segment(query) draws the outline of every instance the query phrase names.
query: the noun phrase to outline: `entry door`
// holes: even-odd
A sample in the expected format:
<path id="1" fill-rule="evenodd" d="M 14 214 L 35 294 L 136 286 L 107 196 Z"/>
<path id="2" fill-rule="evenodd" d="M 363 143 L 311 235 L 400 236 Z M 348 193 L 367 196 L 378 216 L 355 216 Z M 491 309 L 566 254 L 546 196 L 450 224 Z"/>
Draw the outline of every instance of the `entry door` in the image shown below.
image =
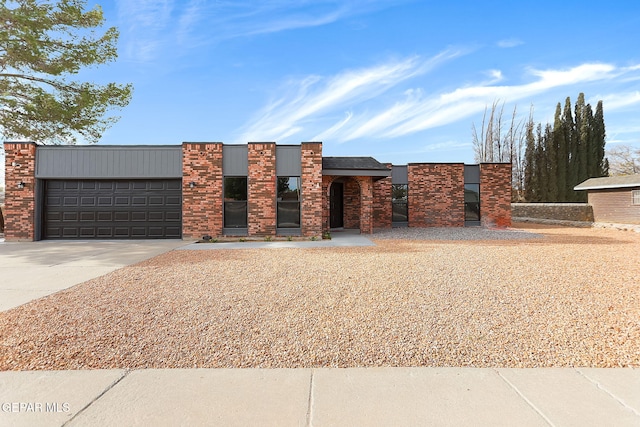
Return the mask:
<path id="1" fill-rule="evenodd" d="M 334 182 L 331 186 L 330 195 L 330 228 L 340 228 L 344 226 L 343 219 L 343 189 L 344 191 L 343 183 L 338 183 Z"/>

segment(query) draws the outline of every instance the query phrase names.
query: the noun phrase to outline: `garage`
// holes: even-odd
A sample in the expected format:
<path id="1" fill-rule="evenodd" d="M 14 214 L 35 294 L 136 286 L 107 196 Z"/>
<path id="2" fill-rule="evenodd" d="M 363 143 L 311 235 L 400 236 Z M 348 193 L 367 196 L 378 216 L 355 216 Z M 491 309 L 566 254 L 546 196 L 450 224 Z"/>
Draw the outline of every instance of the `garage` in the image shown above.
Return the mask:
<path id="1" fill-rule="evenodd" d="M 47 239 L 92 239 L 128 239 L 181 238 L 181 180 L 157 180 L 45 180 L 43 237 Z"/>
<path id="2" fill-rule="evenodd" d="M 36 239 L 170 239 L 182 237 L 182 151 L 180 146 L 65 146 L 49 147 L 38 147 L 35 164 L 36 190 L 35 197 L 37 201 L 34 220 L 37 225 Z"/>

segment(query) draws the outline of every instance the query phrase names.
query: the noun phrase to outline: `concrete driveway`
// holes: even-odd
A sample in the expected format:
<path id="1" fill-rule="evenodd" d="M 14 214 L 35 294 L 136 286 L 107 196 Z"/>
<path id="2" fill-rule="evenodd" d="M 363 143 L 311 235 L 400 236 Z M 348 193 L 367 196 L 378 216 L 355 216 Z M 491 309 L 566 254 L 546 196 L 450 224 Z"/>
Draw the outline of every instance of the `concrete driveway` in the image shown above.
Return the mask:
<path id="1" fill-rule="evenodd" d="M 0 311 L 8 310 L 35 299 L 48 295 L 110 272 L 128 265 L 136 263 L 190 243 L 182 240 L 127 240 L 125 241 L 48 241 L 17 243 L 0 242 Z"/>

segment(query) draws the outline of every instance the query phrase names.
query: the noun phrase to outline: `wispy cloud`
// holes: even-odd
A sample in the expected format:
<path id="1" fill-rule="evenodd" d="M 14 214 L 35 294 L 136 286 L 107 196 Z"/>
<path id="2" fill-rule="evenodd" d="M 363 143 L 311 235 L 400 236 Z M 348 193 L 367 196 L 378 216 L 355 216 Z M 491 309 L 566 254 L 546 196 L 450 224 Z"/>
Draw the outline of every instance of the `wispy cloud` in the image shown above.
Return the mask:
<path id="1" fill-rule="evenodd" d="M 640 91 L 635 91 L 631 92 L 619 93 L 611 94 L 598 98 L 602 100 L 604 105 L 606 105 L 607 111 L 615 110 L 624 108 L 632 106 L 640 103 Z"/>
<path id="2" fill-rule="evenodd" d="M 309 129 L 307 125 L 309 120 L 315 120 L 328 114 L 335 116 L 336 109 L 342 110 L 341 117 L 351 106 L 359 105 L 367 101 L 380 96 L 392 88 L 405 81 L 425 73 L 443 62 L 460 55 L 461 51 L 448 50 L 426 60 L 417 57 L 413 57 L 368 68 L 346 71 L 332 77 L 309 76 L 301 80 L 289 82 L 283 90 L 287 93 L 268 104 L 251 122 L 242 133 L 237 142 L 268 139 L 280 141 L 284 138 Z M 351 113 L 347 113 L 347 117 L 327 127 L 318 136 L 328 137 L 334 134 L 344 133 L 343 129 L 349 125 L 351 120 Z"/>
<path id="3" fill-rule="evenodd" d="M 116 0 L 125 50 L 129 58 L 142 62 L 148 61 L 169 53 L 187 52 L 204 44 L 213 44 L 229 39 L 254 36 L 326 25 L 349 17 L 361 15 L 402 3 L 408 0 L 267 0 L 258 2 L 246 0 L 230 1 L 220 0 L 214 1 L 196 0 Z"/>
<path id="4" fill-rule="evenodd" d="M 521 40 L 516 38 L 512 38 L 508 39 L 504 39 L 497 42 L 497 46 L 501 48 L 511 48 L 519 46 L 519 45 L 523 45 L 525 43 Z"/>
<path id="5" fill-rule="evenodd" d="M 428 83 L 424 74 L 432 68 L 460 55 L 459 51 L 448 51 L 427 60 L 416 57 L 364 69 L 343 72 L 333 77 L 312 76 L 302 80 L 287 83 L 288 93 L 272 101 L 247 126 L 237 142 L 267 139 L 282 142 L 291 136 L 293 141 L 306 139 L 313 134 L 317 140 L 330 139 L 336 142 L 367 139 L 391 139 L 456 122 L 482 112 L 486 106 L 499 99 L 512 103 L 526 98 L 529 102 L 535 97 L 560 88 L 625 78 L 638 70 L 634 67 L 620 68 L 610 64 L 588 63 L 565 69 L 526 70 L 525 83 L 517 85 L 495 85 L 504 77 L 499 70 L 490 70 L 491 80 L 439 93 L 419 87 L 401 89 L 408 83 L 419 85 Z M 640 102 L 640 92 L 605 96 L 608 108 L 619 108 Z"/>

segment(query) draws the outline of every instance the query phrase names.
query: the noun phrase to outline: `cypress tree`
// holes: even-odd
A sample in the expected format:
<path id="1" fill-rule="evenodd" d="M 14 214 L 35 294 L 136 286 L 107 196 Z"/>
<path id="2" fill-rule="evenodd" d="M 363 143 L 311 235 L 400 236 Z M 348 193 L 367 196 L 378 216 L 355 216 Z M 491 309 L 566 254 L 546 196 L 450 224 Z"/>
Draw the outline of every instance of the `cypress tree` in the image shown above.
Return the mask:
<path id="1" fill-rule="evenodd" d="M 534 176 L 537 178 L 533 190 L 533 201 L 536 202 L 546 201 L 547 189 L 547 169 L 545 151 L 545 144 L 543 138 L 542 125 L 538 124 L 536 131 L 536 144 Z"/>
<path id="2" fill-rule="evenodd" d="M 567 145 L 567 154 L 563 160 L 566 166 L 566 200 L 563 201 L 574 201 L 576 196 L 571 183 L 575 182 L 577 179 L 579 158 L 578 135 L 572 113 L 572 107 L 570 98 L 567 96 L 563 114 L 563 129 Z"/>
<path id="3" fill-rule="evenodd" d="M 557 199 L 554 201 L 565 201 L 567 196 L 566 188 L 567 172 L 567 165 L 566 161 L 567 155 L 567 149 L 564 129 L 561 105 L 562 104 L 558 103 L 555 111 L 552 139 L 553 137 L 553 143 L 552 145 L 555 152 L 556 164 Z"/>
<path id="4" fill-rule="evenodd" d="M 550 124 L 547 124 L 545 128 L 543 139 L 545 148 L 545 160 L 547 172 L 546 189 L 547 197 L 545 201 L 552 202 L 558 202 L 558 162 L 559 164 L 558 152 L 553 136 L 553 130 Z"/>
<path id="5" fill-rule="evenodd" d="M 593 118 L 592 135 L 592 148 L 594 160 L 593 174 L 588 177 L 597 177 L 608 176 L 608 162 L 605 158 L 605 152 L 606 136 L 603 112 L 603 104 L 601 100 L 597 104 L 595 114 Z"/>
<path id="6" fill-rule="evenodd" d="M 575 106 L 576 151 L 577 155 L 572 166 L 572 171 L 571 180 L 567 183 L 573 195 L 572 201 L 582 201 L 583 197 L 582 192 L 579 193 L 572 190 L 574 186 L 586 180 L 588 176 L 588 169 L 590 160 L 591 144 L 590 129 L 593 119 L 590 105 L 585 105 L 584 93 L 580 93 Z"/>

